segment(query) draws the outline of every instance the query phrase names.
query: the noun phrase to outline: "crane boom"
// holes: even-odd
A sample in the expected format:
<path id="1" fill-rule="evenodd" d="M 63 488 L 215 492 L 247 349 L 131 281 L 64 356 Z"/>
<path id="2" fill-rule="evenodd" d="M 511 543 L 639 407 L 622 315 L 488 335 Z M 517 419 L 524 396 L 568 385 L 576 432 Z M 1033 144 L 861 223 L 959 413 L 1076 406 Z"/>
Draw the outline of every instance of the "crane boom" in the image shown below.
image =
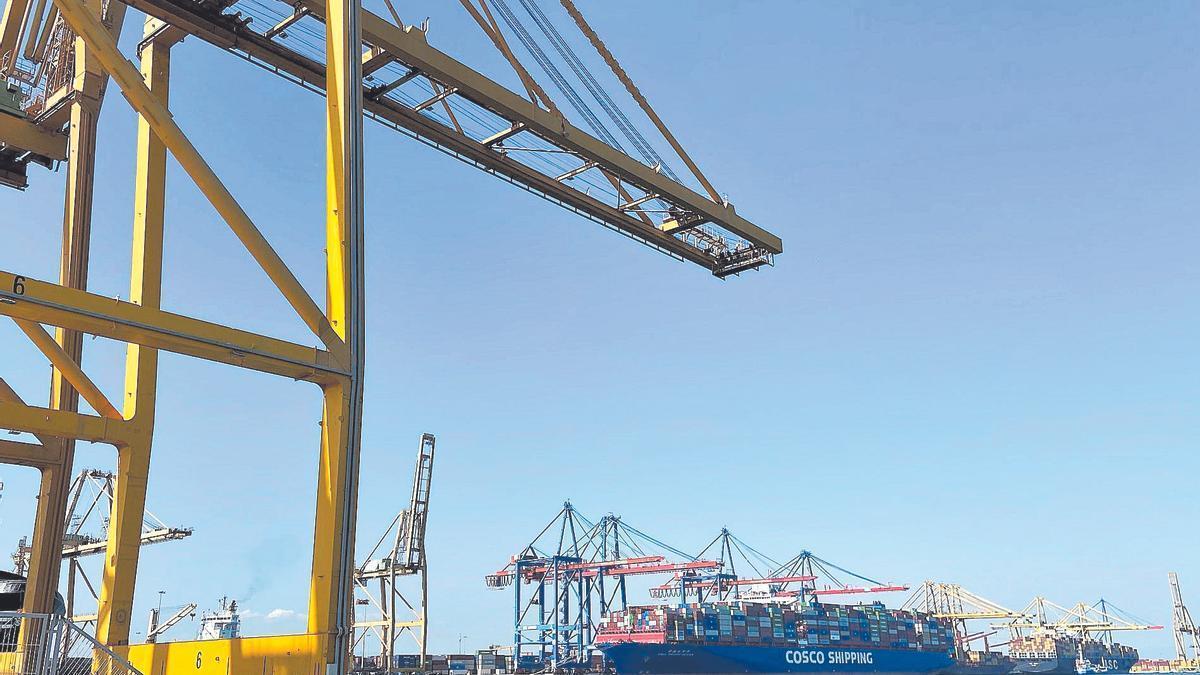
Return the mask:
<path id="1" fill-rule="evenodd" d="M 415 571 L 423 568 L 425 557 L 425 538 L 436 438 L 431 434 L 426 433 L 421 436 L 414 475 L 406 528 L 401 529 L 405 536 L 401 553 L 403 557 L 402 566 L 407 569 Z"/>
<path id="2" fill-rule="evenodd" d="M 1094 604 L 1078 603 L 1069 609 L 1038 596 L 1020 612 L 1020 617 L 1010 622 L 1001 624 L 993 624 L 992 628 L 1009 629 L 1015 637 L 1023 630 L 1052 630 L 1084 636 L 1096 634 L 1105 634 L 1111 631 L 1130 631 L 1161 630 L 1164 626 L 1140 624 L 1125 620 L 1109 610 L 1110 604 L 1103 599 Z M 1050 622 L 1047 608 L 1060 614 L 1056 620 Z"/>
<path id="3" fill-rule="evenodd" d="M 1200 659 L 1200 633 L 1197 629 L 1188 610 L 1183 601 L 1177 574 L 1172 571 L 1169 575 L 1169 581 L 1173 602 L 1173 631 L 1177 659 L 1182 660 Z M 1191 654 L 1189 654 L 1187 643 L 1187 636 L 1191 637 Z"/>
<path id="4" fill-rule="evenodd" d="M 183 607 L 173 615 L 165 621 L 159 623 L 159 614 L 160 610 L 156 608 L 151 610 L 150 621 L 146 636 L 146 643 L 153 643 L 157 641 L 157 637 L 164 633 L 185 618 L 192 615 L 197 607 L 197 603 L 189 603 Z"/>
<path id="5" fill-rule="evenodd" d="M 366 557 L 365 561 L 357 566 L 354 577 L 356 595 L 361 596 L 356 602 L 371 608 L 367 613 L 376 613 L 378 618 L 358 615 L 354 616 L 355 644 L 361 644 L 368 634 L 376 637 L 385 663 L 390 663 L 396 652 L 398 637 L 407 631 L 418 644 L 420 664 L 425 664 L 428 644 L 427 620 L 428 600 L 427 565 L 425 541 L 436 441 L 434 434 L 423 433 L 420 438 L 408 505 L 396 515 Z M 397 580 L 419 578 L 420 600 L 406 598 Z M 374 557 L 395 529 L 391 551 L 385 550 L 379 558 Z"/>
<path id="6" fill-rule="evenodd" d="M 377 58 L 399 64 L 405 73 L 381 85 L 375 79 L 365 83 L 364 109 L 367 116 L 601 224 L 677 258 L 696 263 L 721 278 L 770 264 L 784 249 L 780 238 L 738 215 L 731 204 L 711 200 L 616 149 L 567 121 L 562 115 L 544 109 L 428 44 L 423 32 L 413 27 L 400 27 L 365 9 L 360 16 L 365 51 L 378 50 Z M 127 4 L 316 92 L 325 86 L 325 65 L 293 48 L 277 34 L 254 32 L 236 12 L 236 3 L 210 3 L 193 0 L 124 0 Z M 441 102 L 470 106 L 473 115 L 489 118 L 501 131 L 484 135 L 438 120 L 431 112 Z M 533 151 L 554 153 L 576 165 L 565 174 L 549 173 L 523 159 Z M 602 199 L 574 180 L 584 173 L 613 181 L 617 188 L 617 199 Z M 437 101 L 405 102 L 400 93 L 418 79 L 439 92 Z M 302 0 L 297 6 L 305 22 L 321 21 L 325 11 L 325 0 Z M 650 214 L 663 216 L 657 225 L 645 217 Z M 540 142 L 552 146 L 548 149 L 527 147 Z M 372 78 L 382 77 L 382 71 L 374 71 Z"/>
<path id="7" fill-rule="evenodd" d="M 718 569 L 721 563 L 714 561 L 700 560 L 677 563 L 665 562 L 665 557 L 660 555 L 605 561 L 569 563 L 522 568 L 520 572 L 523 579 L 527 582 L 555 575 L 569 575 L 585 578 L 593 578 L 601 575 L 613 577 L 648 575 L 670 572 L 676 572 L 675 583 L 679 581 L 678 573 Z M 512 568 L 506 568 L 487 576 L 487 585 L 495 589 L 512 585 L 517 572 Z"/>

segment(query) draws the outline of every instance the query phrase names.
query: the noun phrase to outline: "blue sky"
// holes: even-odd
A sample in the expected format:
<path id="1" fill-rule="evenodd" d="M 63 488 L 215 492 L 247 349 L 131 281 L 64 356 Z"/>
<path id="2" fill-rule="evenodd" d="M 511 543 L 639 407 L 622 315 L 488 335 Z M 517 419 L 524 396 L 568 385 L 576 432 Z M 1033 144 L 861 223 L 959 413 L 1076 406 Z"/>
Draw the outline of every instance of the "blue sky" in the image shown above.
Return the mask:
<path id="1" fill-rule="evenodd" d="M 368 546 L 403 504 L 419 432 L 437 433 L 439 450 L 429 535 L 434 651 L 508 640 L 510 597 L 484 589 L 482 576 L 504 564 L 568 498 L 593 518 L 610 511 L 684 549 L 699 549 L 724 525 L 775 558 L 806 548 L 874 577 L 915 584 L 926 578 L 955 581 L 1011 607 L 1041 593 L 1063 604 L 1103 597 L 1152 622 L 1169 623 L 1166 572 L 1176 569 L 1193 604 L 1200 604 L 1193 488 L 1200 423 L 1200 323 L 1196 312 L 1200 153 L 1200 7 L 1192 3 L 960 3 L 620 2 L 582 4 L 594 24 L 709 176 L 745 216 L 785 239 L 777 267 L 721 283 L 376 125 L 367 125 L 368 369 L 359 538 Z M 197 528 L 191 540 L 144 550 L 135 617 L 143 617 L 165 589 L 167 606 L 237 596 L 250 611 L 250 632 L 298 630 L 301 618 L 266 619 L 271 610 L 304 611 L 320 404 L 316 388 L 164 354 L 150 504 L 164 520 Z M 323 285 L 323 101 L 192 39 L 175 49 L 172 108 L 179 122 L 316 297 Z M 303 327 L 177 166 L 171 169 L 164 307 L 287 338 L 307 341 Z M 127 297 L 135 116 L 120 97 L 111 96 L 101 121 L 91 291 Z M 36 170 L 28 193 L 0 192 L 6 224 L 0 267 L 37 278 L 56 279 L 62 174 Z M 501 76 L 490 48 L 450 3 L 427 3 L 432 44 Z M 32 402 L 44 403 L 48 366 L 11 324 L 0 323 L 5 377 Z M 7 467 L 0 537 L 4 552 L 30 527 L 32 474 Z M 84 365 L 113 399 L 120 393 L 123 345 L 90 339 Z M 1167 655 L 1171 637 L 1164 632 L 1129 636 L 1146 654 Z M 111 452 L 82 446 L 79 466 L 110 466 Z"/>

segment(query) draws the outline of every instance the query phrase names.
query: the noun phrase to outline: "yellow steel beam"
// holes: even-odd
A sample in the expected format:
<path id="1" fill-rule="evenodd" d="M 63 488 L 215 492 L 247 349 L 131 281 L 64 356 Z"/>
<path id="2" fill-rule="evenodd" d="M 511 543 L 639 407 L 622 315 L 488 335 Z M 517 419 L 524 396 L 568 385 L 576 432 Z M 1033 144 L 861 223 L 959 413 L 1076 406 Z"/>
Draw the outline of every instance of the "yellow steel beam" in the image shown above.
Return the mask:
<path id="1" fill-rule="evenodd" d="M 26 25 L 27 36 L 25 40 L 25 45 L 22 51 L 24 58 L 28 59 L 32 59 L 37 47 L 39 34 L 41 33 L 41 22 L 44 14 L 45 14 L 46 0 L 37 0 L 29 14 L 29 20 Z"/>
<path id="2" fill-rule="evenodd" d="M 56 370 L 60 371 L 69 384 L 76 389 L 101 416 L 118 420 L 124 419 L 121 414 L 74 360 L 64 350 L 39 324 L 21 319 L 14 319 L 15 322 L 26 335 L 51 362 Z"/>
<path id="3" fill-rule="evenodd" d="M 140 551 L 150 460 L 152 429 L 140 429 L 118 453 L 117 470 L 117 489 L 113 497 L 111 519 L 108 531 L 104 568 L 97 612 L 96 636 L 99 641 L 110 646 L 128 644 L 138 560 Z"/>
<path id="4" fill-rule="evenodd" d="M 0 270 L 0 314 L 51 325 L 68 327 L 91 334 L 301 380 L 320 382 L 343 375 L 346 368 L 326 351 L 162 311 L 155 308 L 117 300 L 45 282 Z"/>
<path id="5" fill-rule="evenodd" d="M 304 322 L 331 352 L 339 353 L 345 349 L 335 328 L 250 219 L 247 214 L 176 123 L 165 105 L 154 97 L 133 65 L 121 55 L 114 40 L 81 0 L 54 0 L 65 20 L 87 45 L 121 89 L 124 96 L 161 139 L 185 171 L 229 226 Z"/>
<path id="6" fill-rule="evenodd" d="M 11 464 L 39 468 L 62 465 L 62 456 L 61 447 L 43 445 L 39 444 L 0 439 L 0 463 Z"/>
<path id="7" fill-rule="evenodd" d="M 648 225 L 640 219 L 577 189 L 563 185 L 547 175 L 501 154 L 491 147 L 465 136 L 458 135 L 449 126 L 415 112 L 408 106 L 385 97 L 366 101 L 365 108 L 375 117 L 388 126 L 407 130 L 448 150 L 493 173 L 505 177 L 570 208 L 681 258 L 712 270 L 715 260 L 710 253 Z M 295 78 L 315 88 L 324 88 L 324 66 L 253 32 L 233 30 L 193 3 L 176 0 L 125 0 L 133 7 L 164 19 L 175 25 L 185 26 L 188 32 L 219 47 L 270 65 L 273 71 Z"/>
<path id="8" fill-rule="evenodd" d="M 325 668 L 314 667 L 312 655 L 327 652 L 327 637 L 319 635 L 289 635 L 221 640 L 186 641 L 141 644 L 114 648 L 115 652 L 125 657 L 141 673 L 157 675 L 164 673 L 187 673 L 191 675 L 225 675 L 247 673 L 268 673 L 272 675 L 326 675 Z"/>
<path id="9" fill-rule="evenodd" d="M 83 41 L 76 37 L 73 41 L 72 58 L 65 63 L 73 69 L 71 82 L 64 88 L 71 92 L 68 107 L 70 140 L 67 158 L 66 187 L 60 257 L 60 285 L 79 290 L 86 289 L 89 266 L 97 123 L 107 79 Z M 72 433 L 58 434 L 63 453 L 63 467 L 47 467 L 42 471 L 40 491 L 34 523 L 33 546 L 23 608 L 31 613 L 53 611 L 59 580 L 63 536 L 76 438 Z M 50 408 L 68 414 L 77 412 L 79 394 L 67 379 L 68 368 L 75 376 L 83 373 L 70 368 L 69 363 L 80 364 L 82 359 L 83 335 L 78 331 L 57 327 L 55 343 L 66 357 L 51 373 Z M 109 3 L 105 17 L 112 35 L 119 34 L 126 8 Z M 98 23 L 105 9 L 101 3 L 92 3 L 84 12 Z M 22 633 L 22 643 L 33 637 Z"/>
<path id="10" fill-rule="evenodd" d="M 308 633 L 325 634 L 333 638 L 346 613 L 341 604 L 340 582 L 343 539 L 342 526 L 349 514 L 345 510 L 343 486 L 348 482 L 345 457 L 349 433 L 347 428 L 350 418 L 349 381 L 324 387 L 321 432 L 321 444 L 318 475 L 308 616 Z M 332 663 L 337 654 L 324 654 L 327 663 Z"/>
<path id="11" fill-rule="evenodd" d="M 67 159 L 68 137 L 64 134 L 47 130 L 25 119 L 13 115 L 0 113 L 0 144 L 22 149 L 58 161 Z"/>
<path id="12" fill-rule="evenodd" d="M 74 451 L 73 440 L 63 437 L 55 441 L 54 445 L 59 448 L 61 464 L 51 464 L 40 467 L 40 478 L 26 586 L 22 609 L 27 612 L 39 612 L 53 611 L 58 586 L 62 549 L 61 543 L 65 525 L 66 494 L 71 481 L 70 474 Z M 39 638 L 30 621 L 23 622 L 19 639 L 22 646 L 28 647 Z M 6 414 L 0 410 L 0 418 L 7 419 Z M 75 413 L 59 413 L 67 416 Z M 107 421 L 101 418 L 92 419 Z"/>
<path id="13" fill-rule="evenodd" d="M 361 627 L 370 627 L 391 626 L 391 621 L 384 619 L 379 620 L 361 621 L 356 622 L 356 626 Z M 417 620 L 401 621 L 397 621 L 394 625 L 398 628 L 414 628 L 423 626 L 425 622 L 418 619 Z"/>
<path id="14" fill-rule="evenodd" d="M 956 612 L 946 613 L 936 612 L 931 615 L 942 619 L 943 618 L 964 620 L 987 619 L 1018 618 L 1022 616 L 1014 613 L 990 612 Z"/>
<path id="15" fill-rule="evenodd" d="M 49 508 L 49 501 L 55 497 L 59 485 L 71 469 L 66 464 L 66 444 L 63 439 L 33 431 L 42 445 L 20 443 L 13 441 L 0 441 L 0 462 L 38 468 L 40 473 L 37 516 L 44 522 L 52 516 L 53 509 Z M 48 579 L 57 579 L 57 575 L 51 577 L 51 573 L 57 570 L 57 561 L 61 556 L 61 547 L 56 544 L 52 546 L 39 546 L 35 543 L 30 552 L 30 577 L 36 579 L 36 575 L 42 574 L 47 581 L 43 586 L 49 586 Z M 6 403 L 24 408 L 24 404 L 19 397 L 4 380 L 0 377 L 0 404 Z M 21 640 L 32 640 L 32 635 L 21 634 Z M 39 523 L 35 519 L 35 531 L 42 529 L 37 527 Z M 0 419 L 8 419 L 1 412 Z M 61 542 L 61 537 L 50 541 Z M 33 604 L 27 601 L 26 606 Z"/>
<path id="16" fill-rule="evenodd" d="M 362 411 L 362 380 L 364 348 L 364 266 L 362 132 L 362 37 L 359 27 L 361 0 L 332 0 L 326 14 L 326 270 L 328 318 L 347 348 L 348 376 L 335 383 L 323 385 L 323 411 L 308 618 L 308 633 L 329 635 L 324 660 L 330 673 L 347 673 L 353 630 L 351 612 L 354 595 L 354 549 Z"/>
<path id="17" fill-rule="evenodd" d="M 161 303 L 162 257 L 163 252 L 167 155 L 165 146 L 144 118 L 139 117 L 136 152 L 137 160 L 129 304 L 158 311 Z M 158 359 L 158 349 L 133 342 L 127 346 L 124 413 L 128 419 L 138 419 L 144 427 L 153 427 Z M 177 31 L 166 32 L 166 23 L 147 16 L 143 33 L 150 41 L 140 52 L 141 75 L 152 93 L 164 106 L 168 105 L 171 46 L 183 35 Z"/>
<path id="18" fill-rule="evenodd" d="M 457 88 L 457 94 L 509 120 L 526 124 L 529 130 L 565 149 L 574 150 L 586 158 L 601 162 L 606 170 L 621 179 L 642 187 L 694 211 L 724 228 L 774 253 L 782 253 L 781 239 L 737 215 L 732 206 L 713 201 L 674 181 L 602 142 L 566 121 L 562 116 L 545 110 L 428 44 L 423 32 L 411 28 L 402 30 L 369 11 L 362 11 L 362 34 L 366 41 L 396 55 L 399 60 L 445 85 Z M 325 0 L 299 0 L 319 16 L 325 16 Z"/>
<path id="19" fill-rule="evenodd" d="M 78 77 L 79 96 L 69 107 L 71 140 L 67 160 L 66 189 L 60 255 L 60 284 L 71 288 L 86 288 L 89 261 L 96 124 L 99 101 L 96 82 L 90 78 Z M 60 576 L 61 548 L 76 440 L 73 433 L 51 433 L 59 438 L 63 456 L 63 467 L 48 467 L 42 470 L 34 522 L 30 563 L 23 604 L 23 611 L 37 613 L 53 611 Z M 72 422 L 65 416 L 77 414 L 79 394 L 65 377 L 63 368 L 69 363 L 79 364 L 82 359 L 82 333 L 57 328 L 54 343 L 61 350 L 60 366 L 51 371 L 49 408 L 64 416 L 59 423 L 69 429 Z M 85 70 L 86 56 L 77 47 L 74 65 L 79 73 Z M 25 649 L 36 637 L 23 628 L 20 640 Z M 96 97 L 88 99 L 84 93 L 84 87 Z"/>
<path id="20" fill-rule="evenodd" d="M 0 402 L 7 402 L 22 405 L 26 405 L 22 399 L 1 376 L 0 379 Z M 60 440 L 49 435 L 41 434 L 35 434 L 35 436 L 42 445 L 48 447 L 53 446 Z"/>
<path id="21" fill-rule="evenodd" d="M 142 541 L 142 531 L 154 425 L 158 356 L 158 349 L 130 342 L 126 353 L 124 415 L 135 422 L 137 434 L 119 454 L 117 469 L 117 490 L 113 500 L 105 550 L 106 554 L 97 611 L 97 638 L 108 646 L 128 644 L 138 563 Z M 145 118 L 139 118 L 136 155 L 137 163 L 131 268 L 130 304 L 155 312 L 160 306 L 166 175 L 166 149 Z M 141 73 L 153 96 L 166 107 L 168 100 L 171 45 L 181 36 L 177 31 L 165 30 L 161 21 L 147 17 L 143 33 L 148 40 L 140 52 Z"/>
<path id="22" fill-rule="evenodd" d="M 29 0 L 7 0 L 3 13 L 0 17 L 0 63 L 4 64 L 0 72 L 0 80 L 11 73 L 15 63 L 18 51 L 20 38 L 25 21 L 29 4 Z"/>
<path id="23" fill-rule="evenodd" d="M 8 402 L 0 402 L 0 427 L 16 431 L 113 445 L 119 447 L 125 445 L 130 437 L 130 426 L 128 422 L 110 419 L 67 411 L 31 406 Z"/>

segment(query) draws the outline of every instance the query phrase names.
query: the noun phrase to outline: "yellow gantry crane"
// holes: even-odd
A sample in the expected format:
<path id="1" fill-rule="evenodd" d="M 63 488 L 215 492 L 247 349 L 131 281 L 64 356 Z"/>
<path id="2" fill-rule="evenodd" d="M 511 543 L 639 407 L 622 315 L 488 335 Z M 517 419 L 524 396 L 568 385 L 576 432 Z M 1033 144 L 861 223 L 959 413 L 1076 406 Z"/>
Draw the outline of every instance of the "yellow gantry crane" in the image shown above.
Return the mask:
<path id="1" fill-rule="evenodd" d="M 593 89 L 557 29 L 548 29 L 529 0 L 520 3 L 626 140 L 618 138 L 545 55 L 507 0 L 459 0 L 518 76 L 525 95 L 510 90 L 431 45 L 424 30 L 404 23 L 387 0 L 390 20 L 362 9 L 360 0 L 6 0 L 0 24 L 0 184 L 21 189 L 35 176 L 30 167 L 65 165 L 66 189 L 59 279 L 43 281 L 17 270 L 0 270 L 0 314 L 11 318 L 53 368 L 49 405 L 30 405 L 0 377 L 0 427 L 31 435 L 35 441 L 0 439 L 0 462 L 38 468 L 41 479 L 30 557 L 26 611 L 50 612 L 58 584 L 63 534 L 76 441 L 105 444 L 117 452 L 116 481 L 97 615 L 96 637 L 145 673 L 345 673 L 349 668 L 356 567 L 353 561 L 363 400 L 364 318 L 363 119 L 371 119 L 680 260 L 694 263 L 722 278 L 768 265 L 783 251 L 780 238 L 743 218 L 707 180 L 571 0 L 559 0 L 564 10 L 701 186 L 702 193 L 687 187 L 603 91 Z M 302 634 L 197 642 L 129 644 L 130 628 L 155 423 L 158 354 L 160 350 L 315 384 L 323 400 L 307 629 Z M 238 186 L 224 184 L 169 111 L 172 50 L 188 35 L 326 97 L 326 246 L 324 303 L 311 295 L 237 200 Z M 313 335 L 296 343 L 161 308 L 162 258 L 167 153 L 173 157 Z M 129 299 L 116 300 L 87 292 L 97 121 L 110 81 L 139 115 Z M 84 334 L 127 343 L 122 399 L 111 401 L 80 366 Z M 575 125 L 515 55 L 512 39 L 532 55 L 587 129 Z M 145 16 L 135 55 L 117 48 L 130 8 Z M 79 412 L 81 396 L 97 414 Z M 32 631 L 23 630 L 21 641 L 32 647 Z"/>
<path id="2" fill-rule="evenodd" d="M 1038 595 L 1020 612 L 1021 617 L 1005 623 L 996 624 L 992 627 L 1008 629 L 1014 638 L 1021 637 L 1025 631 L 1050 631 L 1077 636 L 1081 638 L 1097 637 L 1111 642 L 1111 631 L 1161 630 L 1164 626 L 1135 623 L 1118 616 L 1108 602 L 1102 599 L 1092 604 L 1078 603 L 1069 608 L 1054 603 Z"/>
<path id="3" fill-rule="evenodd" d="M 80 612 L 80 599 L 90 603 L 80 591 L 80 580 L 93 601 L 100 601 L 95 587 L 85 570 L 82 559 L 105 553 L 107 528 L 112 519 L 112 512 L 116 491 L 116 476 L 112 472 L 95 469 L 84 469 L 76 474 L 70 487 L 64 527 L 61 558 L 67 565 L 66 582 L 64 591 L 66 616 L 83 627 L 92 624 L 98 619 L 95 612 Z M 190 528 L 170 526 L 148 510 L 144 510 L 140 541 L 142 546 L 180 540 L 190 537 L 194 531 Z M 13 555 L 14 571 L 18 574 L 25 574 L 29 567 L 33 549 L 27 538 L 22 537 Z"/>
<path id="4" fill-rule="evenodd" d="M 927 580 L 904 602 L 902 609 L 921 612 L 951 621 L 955 629 L 955 648 L 960 657 L 971 649 L 972 642 L 983 641 L 984 652 L 989 649 L 988 638 L 996 633 L 996 629 L 972 632 L 967 625 L 969 621 L 1006 619 L 1013 620 L 1023 620 L 1027 618 L 1022 612 L 1016 612 L 972 592 L 957 584 L 945 583 Z"/>

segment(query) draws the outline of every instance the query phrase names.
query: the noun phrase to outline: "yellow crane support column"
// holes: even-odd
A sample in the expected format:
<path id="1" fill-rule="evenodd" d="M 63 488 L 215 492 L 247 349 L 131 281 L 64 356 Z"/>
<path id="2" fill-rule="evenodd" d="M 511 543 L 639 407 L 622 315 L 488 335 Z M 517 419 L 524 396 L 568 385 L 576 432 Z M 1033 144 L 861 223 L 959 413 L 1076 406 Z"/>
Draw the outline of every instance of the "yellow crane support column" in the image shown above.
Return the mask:
<path id="1" fill-rule="evenodd" d="M 327 316 L 332 327 L 345 344 L 349 375 L 323 385 L 324 397 L 321 449 L 318 480 L 308 627 L 310 633 L 329 635 L 326 645 L 327 672 L 338 674 L 348 672 L 353 633 L 354 549 L 362 410 L 362 382 L 364 347 L 364 274 L 362 128 L 361 0 L 334 0 L 328 4 L 326 20 L 326 162 L 327 215 L 326 228 L 327 273 Z"/>
<path id="2" fill-rule="evenodd" d="M 19 43 L 29 4 L 29 0 L 8 0 L 5 5 L 3 13 L 0 17 L 0 78 L 5 78 L 12 72 L 19 49 Z"/>
<path id="3" fill-rule="evenodd" d="M 127 347 L 123 415 L 130 423 L 132 435 L 128 444 L 118 450 L 117 488 L 112 508 L 113 520 L 109 528 L 102 584 L 97 613 L 97 638 L 107 645 L 124 645 L 128 643 L 151 453 L 154 421 L 158 350 L 131 342 Z M 139 117 L 136 154 L 137 160 L 131 268 L 130 303 L 156 309 L 160 307 L 166 163 L 166 147 L 145 118 Z M 154 97 L 166 107 L 168 99 L 170 48 L 182 35 L 154 19 L 146 19 L 145 38 L 140 55 L 141 72 L 145 83 Z"/>
<path id="4" fill-rule="evenodd" d="M 64 439 L 38 433 L 36 436 L 41 445 L 0 440 L 0 456 L 4 462 L 36 468 L 40 471 L 37 514 L 45 523 L 44 502 L 48 502 L 52 495 L 50 491 L 57 484 L 59 476 L 70 471 L 63 463 Z M 61 544 L 55 547 L 33 547 L 30 554 L 30 569 L 45 570 L 52 561 L 47 561 L 47 556 L 55 556 L 61 561 Z M 29 621 L 23 621 L 19 638 L 23 653 L 30 653 L 33 645 L 38 639 L 39 626 Z M 20 396 L 0 377 L 0 403 L 25 405 Z M 25 603 L 27 608 L 30 604 L 28 592 Z"/>
<path id="5" fill-rule="evenodd" d="M 128 100 L 175 157 L 310 328 L 332 349 L 330 355 L 346 371 L 322 379 L 324 402 L 321 460 L 319 465 L 309 627 L 327 666 L 344 673 L 351 632 L 348 617 L 353 568 L 353 553 L 362 393 L 363 258 L 362 207 L 362 146 L 361 41 L 357 27 L 359 4 L 350 0 L 336 7 L 329 31 L 328 163 L 327 278 L 327 315 L 319 309 L 176 124 L 165 106 L 152 94 L 132 65 L 120 54 L 113 39 L 80 0 L 54 0 L 65 19 L 93 50 Z M 78 420 L 77 438 L 102 436 L 120 447 L 119 470 L 125 496 L 114 503 L 104 606 L 98 627 L 98 638 L 116 646 L 128 642 L 127 609 L 135 576 L 129 561 L 136 561 L 135 523 L 141 520 L 148 455 L 149 431 L 143 424 L 120 424 L 121 437 L 111 436 L 108 426 L 95 430 L 95 422 L 69 417 L 43 422 L 31 412 L 13 411 L 16 428 L 37 430 Z M 279 643 L 281 653 L 296 643 Z"/>
<path id="6" fill-rule="evenodd" d="M 60 286 L 86 291 L 88 274 L 97 119 L 100 109 L 106 77 L 81 38 L 76 38 L 74 46 L 74 75 L 71 86 L 69 144 L 60 264 Z M 75 445 L 75 439 L 63 438 L 61 442 L 63 462 L 61 467 L 47 467 L 42 473 L 32 541 L 33 548 L 24 603 L 24 611 L 41 613 L 52 611 L 59 580 L 62 542 Z M 56 367 L 52 373 L 50 409 L 77 412 L 79 395 L 65 379 L 61 370 Z M 79 331 L 56 328 L 55 334 L 57 342 L 75 364 L 81 363 L 83 336 Z M 124 3 L 115 3 L 122 6 L 113 8 L 117 31 L 124 16 Z M 101 7 L 95 1 L 88 9 L 99 22 Z M 12 43 L 11 59 L 15 60 L 19 45 Z"/>
<path id="7" fill-rule="evenodd" d="M 332 330 L 325 315 L 250 219 L 248 215 L 179 127 L 166 107 L 151 94 L 136 69 L 119 51 L 115 40 L 80 0 L 54 0 L 63 17 L 74 31 L 91 46 L 96 58 L 117 84 L 133 108 L 149 123 L 178 162 L 307 326 L 332 350 L 341 349 L 342 341 Z"/>

